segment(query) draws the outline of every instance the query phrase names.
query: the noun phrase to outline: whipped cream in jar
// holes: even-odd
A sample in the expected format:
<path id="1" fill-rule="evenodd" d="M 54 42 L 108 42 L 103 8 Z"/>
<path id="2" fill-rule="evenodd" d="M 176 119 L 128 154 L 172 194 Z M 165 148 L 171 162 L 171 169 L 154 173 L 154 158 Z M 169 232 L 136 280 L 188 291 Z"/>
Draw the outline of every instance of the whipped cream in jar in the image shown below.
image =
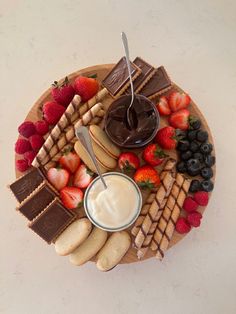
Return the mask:
<path id="1" fill-rule="evenodd" d="M 127 228 L 135 222 L 141 210 L 142 202 L 142 195 L 136 183 L 129 177 L 121 173 L 115 172 L 109 172 L 111 173 L 102 174 L 107 185 L 107 189 L 105 189 L 99 177 L 92 181 L 92 182 L 86 191 L 84 199 L 84 207 L 88 217 L 93 224 L 102 229 L 112 232 L 123 230 Z"/>

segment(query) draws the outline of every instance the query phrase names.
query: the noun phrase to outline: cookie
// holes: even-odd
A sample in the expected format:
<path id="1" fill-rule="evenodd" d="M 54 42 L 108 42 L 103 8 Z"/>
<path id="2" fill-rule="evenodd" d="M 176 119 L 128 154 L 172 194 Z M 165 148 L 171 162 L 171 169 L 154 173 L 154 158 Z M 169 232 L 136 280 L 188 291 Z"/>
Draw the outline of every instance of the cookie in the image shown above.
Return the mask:
<path id="1" fill-rule="evenodd" d="M 82 218 L 75 221 L 65 229 L 63 233 L 59 236 L 55 242 L 55 249 L 57 253 L 58 254 L 64 256 L 69 254 L 73 252 L 88 236 L 92 228 L 92 225 L 90 221 L 86 218 Z"/>
<path id="2" fill-rule="evenodd" d="M 109 155 L 107 154 L 105 150 L 92 139 L 92 144 L 95 155 L 99 164 L 108 170 L 110 170 L 110 171 L 116 168 L 117 164 L 117 161 Z"/>
<path id="3" fill-rule="evenodd" d="M 96 255 L 98 251 L 102 248 L 106 241 L 108 236 L 107 232 L 103 230 L 96 227 L 95 226 L 88 238 L 76 249 L 71 253 L 69 258 L 71 263 L 77 266 L 79 266 L 85 263 L 91 259 L 92 257 Z"/>
<path id="4" fill-rule="evenodd" d="M 102 129 L 102 128 L 97 125 L 92 125 L 89 127 L 89 131 L 90 135 L 95 142 L 101 147 L 103 148 L 103 149 L 107 154 L 108 155 L 115 159 L 118 159 L 120 154 L 121 153 L 119 148 L 114 144 L 112 143 L 106 134 Z"/>
<path id="5" fill-rule="evenodd" d="M 129 249 L 131 243 L 131 239 L 129 235 L 126 231 L 122 231 L 120 232 L 116 232 L 111 235 L 104 246 L 98 254 L 97 256 L 97 260 L 96 265 L 99 270 L 103 271 L 107 271 L 111 269 L 117 265 Z"/>
<path id="6" fill-rule="evenodd" d="M 81 159 L 92 172 L 97 173 L 96 169 L 93 163 L 93 162 L 90 157 L 86 150 L 79 140 L 75 143 L 74 148 L 74 149 Z M 99 163 L 100 172 L 103 173 L 107 172 L 107 169 Z"/>

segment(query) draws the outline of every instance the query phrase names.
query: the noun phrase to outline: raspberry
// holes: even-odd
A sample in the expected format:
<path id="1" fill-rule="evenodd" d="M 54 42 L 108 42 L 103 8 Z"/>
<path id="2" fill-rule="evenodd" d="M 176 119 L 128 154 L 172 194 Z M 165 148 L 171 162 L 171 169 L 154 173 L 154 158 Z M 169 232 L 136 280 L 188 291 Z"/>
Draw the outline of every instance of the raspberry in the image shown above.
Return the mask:
<path id="1" fill-rule="evenodd" d="M 187 219 L 188 223 L 192 226 L 195 227 L 199 227 L 201 223 L 201 219 L 202 217 L 201 213 L 197 212 L 192 212 L 188 214 Z"/>
<path id="2" fill-rule="evenodd" d="M 176 223 L 176 226 L 175 227 L 177 232 L 181 234 L 183 234 L 188 233 L 191 229 L 191 227 L 188 222 L 184 217 L 180 217 L 180 219 L 179 217 Z"/>
<path id="3" fill-rule="evenodd" d="M 49 130 L 49 128 L 48 123 L 44 120 L 39 120 L 41 121 L 37 121 L 35 124 L 36 132 L 41 135 L 45 135 Z"/>
<path id="4" fill-rule="evenodd" d="M 199 191 L 195 193 L 194 196 L 194 200 L 201 206 L 206 206 L 208 204 L 209 196 L 208 198 L 208 193 L 204 191 Z"/>
<path id="5" fill-rule="evenodd" d="M 29 151 L 24 154 L 24 158 L 27 162 L 29 166 L 33 163 L 32 162 L 34 159 L 36 155 L 36 154 L 35 152 L 31 150 L 32 151 Z"/>
<path id="6" fill-rule="evenodd" d="M 25 139 L 18 139 L 15 144 L 15 152 L 18 154 L 24 154 L 26 152 L 31 150 L 31 145 L 29 141 Z"/>
<path id="7" fill-rule="evenodd" d="M 28 138 L 34 134 L 35 134 L 36 131 L 34 123 L 30 121 L 26 121 L 24 122 L 18 127 L 18 131 L 20 134 L 21 135 L 27 138 Z"/>
<path id="8" fill-rule="evenodd" d="M 184 202 L 183 207 L 184 210 L 188 212 L 196 211 L 196 210 L 198 207 L 198 205 L 196 201 L 191 197 L 187 197 Z"/>
<path id="9" fill-rule="evenodd" d="M 18 171 L 22 172 L 26 171 L 29 167 L 28 162 L 26 160 L 22 159 L 21 160 L 17 160 L 16 163 L 16 167 Z"/>
<path id="10" fill-rule="evenodd" d="M 29 140 L 30 140 L 31 145 L 33 150 L 36 151 L 38 151 L 40 149 L 44 142 L 44 138 L 40 135 L 38 134 L 34 134 L 36 135 L 32 135 Z"/>

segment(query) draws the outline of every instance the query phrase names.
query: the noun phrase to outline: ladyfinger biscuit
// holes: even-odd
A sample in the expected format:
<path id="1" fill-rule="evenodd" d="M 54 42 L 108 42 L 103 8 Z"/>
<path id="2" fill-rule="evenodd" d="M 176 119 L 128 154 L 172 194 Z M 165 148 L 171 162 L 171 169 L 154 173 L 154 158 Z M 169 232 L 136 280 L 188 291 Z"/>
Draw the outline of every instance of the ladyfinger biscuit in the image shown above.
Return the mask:
<path id="1" fill-rule="evenodd" d="M 112 170 L 116 168 L 117 164 L 117 161 L 105 152 L 101 146 L 96 143 L 92 138 L 91 140 L 93 149 L 98 162 L 104 167 L 108 170 Z"/>
<path id="2" fill-rule="evenodd" d="M 74 148 L 75 151 L 81 159 L 92 172 L 97 173 L 96 169 L 88 153 L 80 141 L 79 140 L 75 143 Z M 107 169 L 99 163 L 98 164 L 98 165 L 100 169 L 101 173 L 103 173 L 107 172 Z"/>
<path id="3" fill-rule="evenodd" d="M 92 225 L 90 221 L 86 218 L 82 218 L 75 221 L 66 228 L 60 236 L 56 239 L 55 243 L 55 247 L 56 253 L 62 256 L 63 256 L 67 255 L 71 253 L 86 239 L 91 231 L 92 227 Z"/>
<path id="4" fill-rule="evenodd" d="M 105 231 L 96 227 L 94 227 L 92 231 L 86 240 L 76 249 L 71 253 L 69 258 L 71 263 L 77 266 L 79 266 L 85 263 L 98 253 L 98 251 L 102 248 L 105 243 L 107 239 L 108 233 Z"/>
<path id="5" fill-rule="evenodd" d="M 117 265 L 129 249 L 131 243 L 131 239 L 129 235 L 126 231 L 122 231 L 120 232 L 116 232 L 111 235 L 104 246 L 98 254 L 97 256 L 97 260 L 96 265 L 99 270 L 103 271 L 107 271 L 111 269 Z"/>
<path id="6" fill-rule="evenodd" d="M 118 158 L 120 154 L 121 153 L 119 148 L 114 144 L 112 143 L 104 131 L 99 126 L 95 125 L 90 125 L 89 130 L 90 135 L 95 142 L 101 147 L 102 147 L 105 152 L 110 156 L 115 159 L 119 159 Z"/>

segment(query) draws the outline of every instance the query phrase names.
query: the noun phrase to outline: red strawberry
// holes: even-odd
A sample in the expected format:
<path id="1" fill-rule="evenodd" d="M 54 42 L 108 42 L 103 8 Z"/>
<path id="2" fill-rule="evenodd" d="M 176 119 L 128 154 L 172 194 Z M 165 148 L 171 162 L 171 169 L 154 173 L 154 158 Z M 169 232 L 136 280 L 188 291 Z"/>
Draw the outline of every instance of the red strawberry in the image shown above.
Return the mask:
<path id="1" fill-rule="evenodd" d="M 187 197 L 184 202 L 183 207 L 184 210 L 188 212 L 192 212 L 197 210 L 198 206 L 197 202 L 191 197 Z"/>
<path id="2" fill-rule="evenodd" d="M 199 191 L 195 193 L 194 196 L 194 200 L 201 206 L 206 206 L 208 204 L 209 198 L 208 193 L 204 191 Z"/>
<path id="3" fill-rule="evenodd" d="M 201 213 L 194 211 L 196 212 L 192 212 L 188 214 L 187 219 L 188 223 L 192 226 L 195 227 L 199 227 L 201 223 L 202 216 Z"/>
<path id="4" fill-rule="evenodd" d="M 27 138 L 28 138 L 34 134 L 36 133 L 36 131 L 34 123 L 30 121 L 24 121 L 18 128 L 18 132 L 23 136 Z"/>
<path id="5" fill-rule="evenodd" d="M 140 164 L 140 163 L 139 159 L 137 155 L 131 152 L 124 152 L 122 153 L 121 153 L 118 160 L 118 164 L 119 168 L 123 171 L 127 171 L 127 172 L 135 170 L 139 168 Z"/>
<path id="6" fill-rule="evenodd" d="M 55 80 L 51 91 L 51 92 L 53 99 L 58 103 L 66 107 L 69 105 L 73 98 L 75 94 L 75 91 L 72 85 L 69 84 L 69 81 L 67 77 L 66 77 L 62 84 L 60 84 L 56 81 Z"/>
<path id="7" fill-rule="evenodd" d="M 27 151 L 29 152 L 24 153 L 24 158 L 27 162 L 29 166 L 33 163 L 32 162 L 34 159 L 36 155 L 36 152 L 32 151 Z"/>
<path id="8" fill-rule="evenodd" d="M 189 127 L 189 118 L 190 114 L 189 110 L 185 109 L 182 109 L 178 111 L 171 114 L 169 118 L 169 123 L 172 127 L 177 128 L 183 130 L 187 130 Z"/>
<path id="9" fill-rule="evenodd" d="M 26 160 L 22 159 L 20 160 L 16 160 L 16 169 L 21 172 L 25 172 L 29 167 L 28 162 Z"/>
<path id="10" fill-rule="evenodd" d="M 72 173 L 74 173 L 77 169 L 80 163 L 80 159 L 78 155 L 74 152 L 71 152 L 70 150 L 66 150 L 62 156 L 61 156 L 59 160 L 59 164 L 64 168 L 71 172 Z"/>
<path id="11" fill-rule="evenodd" d="M 15 144 L 15 152 L 18 154 L 24 154 L 26 152 L 31 150 L 32 149 L 31 146 L 30 142 L 28 140 L 20 138 L 20 139 L 17 140 Z"/>
<path id="12" fill-rule="evenodd" d="M 69 172 L 65 169 L 59 168 L 50 168 L 47 173 L 47 177 L 50 183 L 58 190 L 60 190 L 66 186 L 69 180 L 70 174 L 69 176 Z"/>
<path id="13" fill-rule="evenodd" d="M 74 187 L 65 187 L 60 191 L 60 195 L 63 205 L 68 209 L 74 209 L 80 207 L 83 199 L 83 193 L 80 188 Z"/>
<path id="14" fill-rule="evenodd" d="M 176 92 L 172 92 L 169 97 L 169 106 L 172 112 L 175 112 L 181 109 L 187 108 L 187 107 L 190 103 L 191 102 L 191 98 L 185 93 Z"/>
<path id="15" fill-rule="evenodd" d="M 34 151 L 38 151 L 40 149 L 44 142 L 44 138 L 40 135 L 39 134 L 35 134 L 33 135 L 29 138 L 29 139 L 31 146 Z"/>
<path id="16" fill-rule="evenodd" d="M 171 110 L 170 109 L 167 98 L 165 96 L 161 96 L 163 97 L 160 97 L 159 101 L 156 105 L 160 115 L 162 116 L 171 114 Z"/>
<path id="17" fill-rule="evenodd" d="M 183 234 L 188 233 L 191 229 L 191 227 L 186 218 L 182 217 L 179 217 L 177 221 L 175 226 L 176 230 L 178 233 Z"/>
<path id="18" fill-rule="evenodd" d="M 65 107 L 61 105 L 54 101 L 47 101 L 49 102 L 45 102 L 43 106 L 43 114 L 44 118 L 48 123 L 49 124 L 54 125 L 57 123 L 64 112 L 65 111 Z"/>
<path id="19" fill-rule="evenodd" d="M 141 167 L 135 172 L 134 177 L 135 182 L 141 187 L 143 188 L 147 188 L 151 189 L 158 186 L 160 183 L 160 179 L 158 173 L 153 167 L 146 165 L 145 165 Z"/>
<path id="20" fill-rule="evenodd" d="M 152 166 L 154 167 L 162 163 L 164 159 L 168 156 L 157 144 L 150 144 L 144 149 L 143 154 L 143 159 Z"/>
<path id="21" fill-rule="evenodd" d="M 44 120 L 39 120 L 41 121 L 37 121 L 35 124 L 36 132 L 41 135 L 45 135 L 49 130 L 49 128 L 48 123 Z"/>
<path id="22" fill-rule="evenodd" d="M 87 77 L 80 76 L 78 77 L 77 77 L 74 83 L 74 87 L 76 94 L 80 95 L 83 102 L 85 102 L 87 101 L 91 98 L 98 92 L 99 86 L 98 82 L 96 79 Z"/>
<path id="23" fill-rule="evenodd" d="M 172 127 L 170 126 L 169 126 L 161 128 L 158 132 L 155 138 L 155 142 L 156 142 L 164 149 L 170 150 L 176 148 L 177 142 L 176 130 Z"/>
<path id="24" fill-rule="evenodd" d="M 85 188 L 92 182 L 93 178 L 93 173 L 87 169 L 87 167 L 83 164 L 81 164 L 77 170 L 74 175 L 74 180 L 73 182 L 74 186 L 78 187 L 79 188 Z"/>

